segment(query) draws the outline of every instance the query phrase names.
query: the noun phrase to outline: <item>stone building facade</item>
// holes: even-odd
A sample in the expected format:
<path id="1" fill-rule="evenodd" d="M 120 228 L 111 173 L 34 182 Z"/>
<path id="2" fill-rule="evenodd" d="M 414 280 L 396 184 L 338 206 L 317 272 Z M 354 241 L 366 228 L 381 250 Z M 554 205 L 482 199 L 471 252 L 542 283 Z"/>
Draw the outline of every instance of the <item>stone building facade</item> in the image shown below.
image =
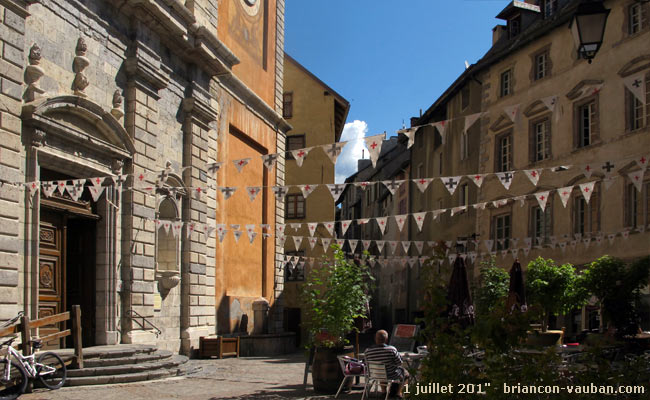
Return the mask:
<path id="1" fill-rule="evenodd" d="M 284 0 L 250 1 L 124 1 L 120 2 L 57 0 L 40 1 L 1 0 L 2 33 L 0 147 L 0 256 L 0 319 L 8 319 L 22 309 L 31 319 L 61 312 L 81 303 L 85 345 L 125 343 L 157 343 L 159 347 L 190 354 L 198 347 L 199 336 L 252 329 L 252 302 L 263 296 L 272 306 L 282 285 L 282 275 L 276 276 L 275 257 L 280 250 L 272 240 L 254 242 L 252 252 L 247 241 L 220 240 L 200 229 L 221 224 L 274 224 L 283 219 L 283 206 L 270 193 L 270 186 L 283 183 L 284 164 L 281 156 L 276 169 L 266 172 L 259 155 L 284 152 L 284 134 L 290 127 L 282 117 L 283 33 Z M 226 201 L 218 187 L 242 186 L 243 180 L 266 186 L 259 202 L 237 208 L 236 197 L 247 199 L 243 190 Z M 77 199 L 69 189 L 45 195 L 44 182 L 64 182 L 68 187 L 88 178 L 104 178 L 99 198 L 92 200 L 88 181 Z M 237 176 L 231 160 L 252 157 L 249 167 Z M 23 182 L 41 182 L 41 188 L 34 192 Z M 163 220 L 174 226 L 171 231 L 164 228 Z M 215 174 L 215 162 L 224 163 Z"/>

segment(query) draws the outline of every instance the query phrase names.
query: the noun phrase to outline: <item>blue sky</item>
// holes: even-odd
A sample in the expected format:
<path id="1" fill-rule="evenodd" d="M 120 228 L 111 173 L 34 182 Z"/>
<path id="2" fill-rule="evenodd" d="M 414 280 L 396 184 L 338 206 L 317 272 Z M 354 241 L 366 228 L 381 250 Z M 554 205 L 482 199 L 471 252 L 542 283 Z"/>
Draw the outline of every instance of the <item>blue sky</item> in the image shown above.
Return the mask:
<path id="1" fill-rule="evenodd" d="M 350 102 L 351 108 L 342 140 L 387 132 L 389 136 L 402 127 L 402 122 L 408 126 L 410 117 L 419 115 L 420 108 L 425 111 L 464 70 L 464 62 L 475 63 L 490 47 L 493 27 L 501 21 L 494 18 L 509 2 L 505 0 L 287 0 L 285 18 L 285 49 L 288 53 Z M 356 161 L 360 156 L 363 145 L 358 140 L 355 146 L 348 144 L 337 162 L 337 182 L 356 171 Z"/>

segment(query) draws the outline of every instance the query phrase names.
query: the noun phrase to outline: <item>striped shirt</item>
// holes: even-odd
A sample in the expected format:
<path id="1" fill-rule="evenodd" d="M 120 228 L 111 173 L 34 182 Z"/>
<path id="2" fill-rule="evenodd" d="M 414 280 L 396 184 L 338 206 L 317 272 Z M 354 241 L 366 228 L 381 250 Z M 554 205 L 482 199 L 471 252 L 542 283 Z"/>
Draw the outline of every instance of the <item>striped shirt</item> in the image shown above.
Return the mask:
<path id="1" fill-rule="evenodd" d="M 374 345 L 365 350 L 365 357 L 366 361 L 380 362 L 386 365 L 387 375 L 389 379 L 396 379 L 402 377 L 396 371 L 402 364 L 402 360 L 399 353 L 395 347 L 384 344 Z"/>

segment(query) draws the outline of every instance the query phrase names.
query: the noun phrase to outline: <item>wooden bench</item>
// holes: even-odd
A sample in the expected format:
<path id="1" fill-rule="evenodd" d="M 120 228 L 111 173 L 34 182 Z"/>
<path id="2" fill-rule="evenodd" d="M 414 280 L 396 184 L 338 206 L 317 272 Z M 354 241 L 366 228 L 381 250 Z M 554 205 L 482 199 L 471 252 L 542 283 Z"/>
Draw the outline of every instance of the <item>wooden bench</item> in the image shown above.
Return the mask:
<path id="1" fill-rule="evenodd" d="M 234 356 L 239 357 L 240 349 L 240 337 L 227 337 L 219 336 L 217 337 L 200 337 L 199 350 L 199 358 L 207 358 L 215 356 L 220 359 L 226 356 Z"/>

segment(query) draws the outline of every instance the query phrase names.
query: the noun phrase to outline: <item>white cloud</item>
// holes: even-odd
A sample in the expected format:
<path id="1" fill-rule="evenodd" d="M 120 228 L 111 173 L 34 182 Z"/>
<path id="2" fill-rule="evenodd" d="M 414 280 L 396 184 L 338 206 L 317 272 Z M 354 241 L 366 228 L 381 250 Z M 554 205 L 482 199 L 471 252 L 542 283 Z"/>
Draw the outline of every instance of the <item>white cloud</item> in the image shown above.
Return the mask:
<path id="1" fill-rule="evenodd" d="M 357 162 L 362 156 L 362 151 L 365 147 L 362 138 L 368 133 L 368 124 L 364 121 L 357 120 L 345 124 L 341 137 L 341 141 L 350 141 L 343 149 L 342 154 L 338 157 L 335 169 L 335 183 L 342 183 L 348 177 L 357 171 Z"/>

